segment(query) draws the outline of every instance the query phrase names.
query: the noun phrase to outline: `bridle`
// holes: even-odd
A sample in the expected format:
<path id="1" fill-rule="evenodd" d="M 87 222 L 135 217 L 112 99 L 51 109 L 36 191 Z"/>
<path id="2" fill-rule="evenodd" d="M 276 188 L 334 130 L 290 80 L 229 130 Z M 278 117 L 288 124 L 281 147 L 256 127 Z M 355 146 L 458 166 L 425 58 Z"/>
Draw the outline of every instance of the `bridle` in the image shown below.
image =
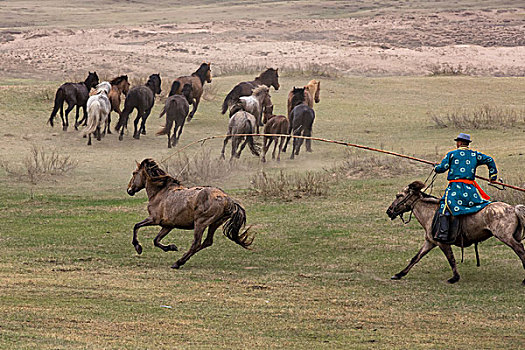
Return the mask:
<path id="1" fill-rule="evenodd" d="M 403 216 L 404 212 L 400 213 L 399 216 L 402 222 L 406 225 L 411 221 L 414 207 L 417 202 L 422 199 L 423 195 L 419 195 L 408 207 L 410 208 L 410 212 L 408 220 L 406 222 Z M 420 192 L 424 192 L 430 188 L 429 196 L 432 192 L 434 183 L 436 178 L 438 174 L 434 172 L 434 168 L 427 178 L 424 183 L 426 184 L 432 176 L 430 183 Z M 414 190 L 410 189 L 410 194 L 408 195 L 395 206 L 391 211 L 395 212 L 395 209 L 404 204 L 414 195 Z"/>

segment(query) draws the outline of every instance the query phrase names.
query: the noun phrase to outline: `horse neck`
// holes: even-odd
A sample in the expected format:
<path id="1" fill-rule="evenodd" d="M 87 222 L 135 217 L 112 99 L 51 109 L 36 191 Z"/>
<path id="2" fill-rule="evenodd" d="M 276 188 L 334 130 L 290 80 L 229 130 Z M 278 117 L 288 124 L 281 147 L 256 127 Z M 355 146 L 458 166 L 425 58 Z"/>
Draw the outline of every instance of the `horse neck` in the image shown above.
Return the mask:
<path id="1" fill-rule="evenodd" d="M 257 76 L 253 82 L 258 85 L 264 85 L 268 87 L 269 87 L 272 85 L 272 81 L 264 76 Z"/>
<path id="2" fill-rule="evenodd" d="M 196 76 L 200 79 L 201 83 L 201 85 L 204 85 L 206 78 L 206 76 L 207 70 L 203 68 L 199 68 L 197 71 L 192 74 L 192 76 Z"/>
<path id="3" fill-rule="evenodd" d="M 147 86 L 153 93 L 154 96 L 156 92 L 155 86 L 155 82 L 153 81 L 149 81 L 144 85 Z"/>
<path id="4" fill-rule="evenodd" d="M 416 218 L 420 224 L 425 228 L 428 224 L 432 222 L 435 213 L 439 204 L 437 203 L 433 203 L 427 202 L 421 199 L 414 204 L 413 209 L 413 213 Z"/>
<path id="5" fill-rule="evenodd" d="M 168 187 L 173 188 L 183 188 L 185 187 L 181 185 L 175 186 L 170 186 L 170 182 L 166 183 L 168 184 L 158 185 L 156 184 L 148 177 L 146 181 L 146 185 L 145 187 L 148 198 L 150 200 L 163 190 Z"/>

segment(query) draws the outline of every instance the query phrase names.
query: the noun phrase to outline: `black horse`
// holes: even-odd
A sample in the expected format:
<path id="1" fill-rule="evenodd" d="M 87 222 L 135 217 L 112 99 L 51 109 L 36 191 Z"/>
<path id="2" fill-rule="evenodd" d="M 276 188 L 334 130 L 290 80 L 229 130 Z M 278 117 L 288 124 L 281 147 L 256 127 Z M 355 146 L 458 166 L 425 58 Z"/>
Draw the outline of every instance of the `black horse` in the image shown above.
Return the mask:
<path id="1" fill-rule="evenodd" d="M 119 141 L 123 139 L 124 128 L 127 126 L 129 115 L 136 107 L 137 110 L 137 116 L 134 121 L 134 132 L 133 136 L 135 139 L 139 139 L 141 134 L 146 135 L 145 123 L 154 105 L 155 99 L 155 94 L 161 94 L 161 81 L 160 74 L 151 74 L 145 85 L 143 85 L 131 88 L 127 95 L 122 113 L 121 114 L 115 129 L 118 133 L 120 130 Z M 142 121 L 140 128 L 137 128 L 140 117 Z"/>
<path id="2" fill-rule="evenodd" d="M 60 109 L 60 115 L 62 120 L 63 130 L 66 131 L 69 125 L 68 120 L 68 114 L 76 105 L 75 130 L 79 130 L 77 126 L 87 121 L 87 117 L 86 104 L 89 97 L 89 93 L 91 89 L 98 85 L 99 81 L 98 75 L 94 71 L 93 73 L 89 72 L 88 76 L 84 82 L 74 83 L 68 82 L 61 85 L 56 92 L 53 110 L 49 119 L 48 122 L 53 128 L 54 124 L 54 119 L 59 109 Z M 83 108 L 83 118 L 79 123 L 78 119 L 80 106 Z M 68 106 L 65 112 L 65 118 L 64 120 L 63 105 L 64 101 L 67 102 Z"/>
<path id="3" fill-rule="evenodd" d="M 268 68 L 262 73 L 252 81 L 242 82 L 236 85 L 228 94 L 223 102 L 222 107 L 222 114 L 225 114 L 229 107 L 230 107 L 242 96 L 250 96 L 255 88 L 261 85 L 265 85 L 269 87 L 273 86 L 275 90 L 278 90 L 280 86 L 278 80 L 278 69 Z"/>
<path id="4" fill-rule="evenodd" d="M 304 88 L 294 88 L 292 92 L 293 94 L 291 101 L 292 109 L 290 116 L 288 133 L 291 135 L 300 136 L 311 136 L 315 117 L 315 113 L 312 108 L 305 104 Z M 290 159 L 294 159 L 295 155 L 298 155 L 304 139 L 300 138 L 294 138 L 293 143 L 293 150 Z M 308 152 L 311 152 L 311 140 L 306 140 L 306 147 Z M 282 151 L 285 152 L 290 139 L 289 135 Z"/>
<path id="5" fill-rule="evenodd" d="M 182 94 L 174 94 L 169 96 L 165 103 L 165 106 L 159 117 L 160 118 L 166 113 L 166 122 L 165 127 L 158 131 L 157 135 L 168 135 L 168 148 L 175 147 L 177 144 L 182 132 L 189 110 L 189 106 L 193 99 L 193 94 L 192 96 L 193 89 L 191 83 L 186 83 L 183 87 Z M 175 122 L 175 129 L 174 127 L 173 137 L 170 137 L 171 129 Z"/>

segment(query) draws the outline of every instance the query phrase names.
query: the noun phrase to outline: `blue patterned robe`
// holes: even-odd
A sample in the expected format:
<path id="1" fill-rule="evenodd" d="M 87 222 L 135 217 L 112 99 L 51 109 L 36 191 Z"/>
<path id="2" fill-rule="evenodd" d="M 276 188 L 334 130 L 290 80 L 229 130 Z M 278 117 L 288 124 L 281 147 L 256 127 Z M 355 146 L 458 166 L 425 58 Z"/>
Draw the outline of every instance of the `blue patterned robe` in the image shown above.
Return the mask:
<path id="1" fill-rule="evenodd" d="M 457 149 L 449 152 L 439 164 L 435 166 L 436 173 L 443 173 L 448 170 L 447 180 L 475 180 L 475 176 L 476 168 L 481 165 L 487 165 L 489 169 L 490 180 L 497 180 L 497 169 L 493 158 L 482 153 L 465 147 L 461 147 Z M 475 185 L 458 182 L 450 182 L 440 203 L 440 209 L 443 214 L 447 209 L 453 216 L 477 213 L 491 202 L 483 199 Z"/>

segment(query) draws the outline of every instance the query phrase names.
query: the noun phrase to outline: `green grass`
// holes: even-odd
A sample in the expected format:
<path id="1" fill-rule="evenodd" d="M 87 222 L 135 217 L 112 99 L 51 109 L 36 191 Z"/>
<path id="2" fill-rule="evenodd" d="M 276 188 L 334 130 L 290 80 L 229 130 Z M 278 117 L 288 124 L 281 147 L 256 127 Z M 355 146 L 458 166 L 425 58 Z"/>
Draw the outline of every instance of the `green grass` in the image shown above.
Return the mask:
<path id="1" fill-rule="evenodd" d="M 480 245 L 482 267 L 476 268 L 473 249 L 465 250 L 466 261 L 458 266 L 462 279 L 454 286 L 445 282 L 452 274 L 442 253 L 434 249 L 402 281 L 391 281 L 389 277 L 404 268 L 423 242 L 422 230 L 414 219 L 408 226 L 388 220 L 385 211 L 397 191 L 412 180 L 426 178 L 427 170 L 396 176 L 379 176 L 372 170 L 367 178 L 333 180 L 327 195 L 285 201 L 260 199 L 247 190 L 251 175 L 263 169 L 271 175 L 283 171 L 320 171 L 332 168 L 345 154 L 344 147 L 314 142 L 312 154 L 301 153 L 295 162 L 284 157 L 280 164 L 271 161 L 263 165 L 246 152 L 237 171 L 208 184 L 220 186 L 243 204 L 256 236 L 253 251 L 244 250 L 218 233 L 213 246 L 194 255 L 180 271 L 169 268 L 182 252 L 163 253 L 151 243 L 159 228 L 143 228 L 138 232 L 145 251 L 138 257 L 131 243 L 133 225 L 147 216 L 145 193 L 130 198 L 124 190 L 137 161 L 149 156 L 160 160 L 178 149 L 167 150 L 165 138 L 152 136 L 161 123 L 156 117 L 162 106 L 158 102 L 148 122 L 148 134 L 138 142 L 127 135 L 122 143 L 112 134 L 88 148 L 77 132 L 45 126 L 58 82 L 0 81 L 0 122 L 0 159 L 16 164 L 28 153 L 31 144 L 57 149 L 79 161 L 79 167 L 67 175 L 32 186 L 16 181 L 0 171 L 0 324 L 0 349 L 146 348 L 181 348 L 227 349 L 260 348 L 331 349 L 482 348 L 515 349 L 523 347 L 523 268 L 511 249 L 492 239 Z M 438 160 L 454 145 L 452 140 L 460 130 L 434 128 L 427 111 L 439 112 L 460 106 L 473 107 L 486 104 L 524 108 L 524 78 L 472 78 L 468 77 L 410 78 L 325 78 L 314 128 L 314 136 L 345 140 Z M 523 125 L 513 130 L 486 130 L 473 132 L 474 146 L 494 156 L 503 175 L 523 172 L 524 156 L 516 149 L 524 143 Z M 194 120 L 185 127 L 180 146 L 206 136 L 226 133 L 226 117 L 218 113 L 222 98 L 233 85 L 252 76 L 216 77 L 217 99 L 203 102 Z M 289 88 L 306 83 L 307 79 L 288 76 L 281 79 L 282 90 L 271 92 L 277 112 L 283 113 Z M 164 239 L 185 251 L 191 243 L 192 232 L 175 230 Z M 218 158 L 222 143 L 219 139 L 205 143 Z M 436 188 L 444 188 L 444 177 L 439 178 Z M 191 156 L 200 146 L 194 146 L 186 152 Z M 460 261 L 460 251 L 455 249 L 456 259 Z"/>

